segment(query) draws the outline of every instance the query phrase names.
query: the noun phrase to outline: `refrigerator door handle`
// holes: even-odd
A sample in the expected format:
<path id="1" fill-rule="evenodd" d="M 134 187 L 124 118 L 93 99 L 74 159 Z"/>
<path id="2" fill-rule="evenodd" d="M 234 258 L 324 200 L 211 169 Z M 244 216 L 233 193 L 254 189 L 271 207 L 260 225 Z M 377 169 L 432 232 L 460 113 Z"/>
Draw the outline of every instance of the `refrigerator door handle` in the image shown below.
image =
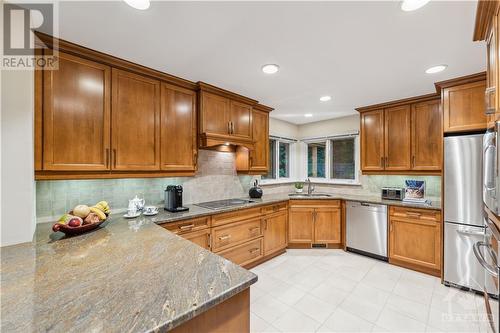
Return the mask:
<path id="1" fill-rule="evenodd" d="M 458 229 L 455 231 L 459 234 L 461 234 L 467 236 L 484 236 L 484 232 L 477 232 L 466 229 Z"/>
<path id="2" fill-rule="evenodd" d="M 481 265 L 488 273 L 496 278 L 498 277 L 498 268 L 493 266 L 486 262 L 486 261 L 483 254 L 480 249 L 481 247 L 485 247 L 492 251 L 489 249 L 489 245 L 484 242 L 480 241 L 481 242 L 476 242 L 473 247 L 473 251 L 475 256 Z"/>

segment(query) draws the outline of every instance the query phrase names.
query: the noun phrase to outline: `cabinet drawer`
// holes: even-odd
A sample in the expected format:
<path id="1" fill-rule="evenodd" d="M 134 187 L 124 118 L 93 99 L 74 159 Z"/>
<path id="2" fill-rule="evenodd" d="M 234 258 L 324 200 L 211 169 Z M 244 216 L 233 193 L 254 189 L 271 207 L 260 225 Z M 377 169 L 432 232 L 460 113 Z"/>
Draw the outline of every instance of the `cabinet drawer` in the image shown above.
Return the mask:
<path id="1" fill-rule="evenodd" d="M 266 206 L 261 208 L 261 214 L 267 214 L 274 213 L 279 211 L 283 211 L 287 209 L 287 202 L 283 202 L 281 203 L 277 203 L 272 205 Z"/>
<path id="2" fill-rule="evenodd" d="M 216 251 L 224 249 L 232 246 L 237 245 L 257 237 L 262 236 L 261 220 L 259 217 L 258 219 L 254 219 L 223 226 L 214 228 L 212 231 L 213 238 L 212 245 L 213 250 Z"/>
<path id="3" fill-rule="evenodd" d="M 257 208 L 244 209 L 216 215 L 212 217 L 213 226 L 223 225 L 224 224 L 246 220 L 250 218 L 256 217 L 261 215 L 260 211 L 260 207 L 255 207 Z"/>
<path id="4" fill-rule="evenodd" d="M 320 206 L 327 207 L 340 207 L 340 200 L 322 200 L 307 199 L 305 200 L 291 200 L 290 202 L 290 206 L 293 207 L 316 207 Z"/>
<path id="5" fill-rule="evenodd" d="M 258 239 L 254 240 L 218 253 L 217 254 L 239 265 L 243 266 L 263 257 L 263 238 Z"/>
<path id="6" fill-rule="evenodd" d="M 210 217 L 202 217 L 204 218 L 199 218 L 186 220 L 178 222 L 169 223 L 161 224 L 162 227 L 176 234 L 182 234 L 194 231 L 203 230 L 210 227 Z"/>
<path id="7" fill-rule="evenodd" d="M 441 218 L 441 212 L 438 210 L 421 209 L 415 208 L 398 207 L 394 206 L 390 206 L 390 215 L 395 217 L 404 218 L 424 220 L 429 220 L 433 221 L 440 222 Z"/>

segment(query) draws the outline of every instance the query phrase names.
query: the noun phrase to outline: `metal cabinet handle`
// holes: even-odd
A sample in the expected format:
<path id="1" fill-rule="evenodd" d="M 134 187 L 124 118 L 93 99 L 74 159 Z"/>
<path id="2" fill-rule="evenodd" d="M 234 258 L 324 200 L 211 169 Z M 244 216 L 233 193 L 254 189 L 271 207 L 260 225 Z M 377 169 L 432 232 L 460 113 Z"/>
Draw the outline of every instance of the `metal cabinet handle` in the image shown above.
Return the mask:
<path id="1" fill-rule="evenodd" d="M 230 121 L 228 121 L 227 126 L 228 135 L 229 134 L 231 134 L 231 128 Z"/>
<path id="2" fill-rule="evenodd" d="M 197 154 L 198 155 L 196 151 L 193 153 L 193 165 L 196 169 L 197 165 L 197 156 L 198 158 Z"/>
<path id="3" fill-rule="evenodd" d="M 230 125 L 231 123 L 231 134 L 234 134 L 234 124 L 231 120 Z"/>
<path id="4" fill-rule="evenodd" d="M 484 232 L 476 232 L 465 229 L 458 229 L 455 231 L 459 234 L 469 236 L 467 235 L 476 236 L 484 236 Z"/>
<path id="5" fill-rule="evenodd" d="M 113 160 L 114 166 L 116 169 L 117 161 L 117 154 L 116 149 L 113 149 L 113 156 L 114 154 Z"/>
<path id="6" fill-rule="evenodd" d="M 416 167 L 415 166 L 415 157 L 413 154 L 412 159 L 412 168 Z"/>
<path id="7" fill-rule="evenodd" d="M 106 148 L 105 152 L 106 158 L 105 156 L 106 160 L 106 168 L 109 168 L 110 151 L 110 149 L 108 148 Z"/>
<path id="8" fill-rule="evenodd" d="M 483 254 L 480 249 L 481 247 L 485 247 L 489 248 L 489 245 L 482 241 L 478 242 L 473 245 L 473 250 L 474 254 L 481 265 L 488 273 L 496 278 L 498 277 L 498 268 L 493 266 L 486 262 L 486 261 Z"/>
<path id="9" fill-rule="evenodd" d="M 249 230 L 252 234 L 254 231 L 257 231 L 261 228 L 259 227 L 252 227 L 254 228 L 249 228 Z"/>
<path id="10" fill-rule="evenodd" d="M 494 87 L 490 87 L 486 89 L 485 90 L 485 114 L 488 115 L 493 114 L 495 113 L 495 109 L 494 105 L 491 105 L 490 102 L 490 95 L 494 94 L 496 90 L 496 88 Z"/>
<path id="11" fill-rule="evenodd" d="M 223 241 L 228 239 L 232 236 L 228 235 L 222 235 L 224 236 L 220 236 L 219 239 L 219 240 Z"/>
<path id="12" fill-rule="evenodd" d="M 188 224 L 190 225 L 185 225 L 179 226 L 179 229 L 182 230 L 188 230 L 193 228 L 194 226 L 194 224 Z"/>
<path id="13" fill-rule="evenodd" d="M 381 157 L 381 161 L 380 164 L 383 169 L 385 167 L 384 162 L 384 157 Z"/>
<path id="14" fill-rule="evenodd" d="M 406 213 L 408 216 L 417 217 L 415 218 L 420 218 L 421 214 L 421 213 L 407 211 Z"/>
<path id="15" fill-rule="evenodd" d="M 265 230 L 267 230 L 268 224 L 268 223 L 267 219 L 264 220 L 265 226 Z"/>
<path id="16" fill-rule="evenodd" d="M 384 167 L 385 167 L 389 166 L 388 159 L 387 155 L 385 158 Z"/>

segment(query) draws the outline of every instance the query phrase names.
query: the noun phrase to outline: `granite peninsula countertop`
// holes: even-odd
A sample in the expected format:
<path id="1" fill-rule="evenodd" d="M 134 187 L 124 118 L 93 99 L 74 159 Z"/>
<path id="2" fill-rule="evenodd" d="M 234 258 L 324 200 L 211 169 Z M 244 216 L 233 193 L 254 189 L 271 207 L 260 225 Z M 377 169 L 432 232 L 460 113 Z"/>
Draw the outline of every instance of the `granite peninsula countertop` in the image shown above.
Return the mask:
<path id="1" fill-rule="evenodd" d="M 99 230 L 75 237 L 65 238 L 62 233 L 51 233 L 51 223 L 38 224 L 34 242 L 1 248 L 1 321 L 0 332 L 142 332 L 165 331 L 177 326 L 242 291 L 257 281 L 257 276 L 233 263 L 165 230 L 148 219 L 125 220 L 118 214 L 109 218 Z"/>

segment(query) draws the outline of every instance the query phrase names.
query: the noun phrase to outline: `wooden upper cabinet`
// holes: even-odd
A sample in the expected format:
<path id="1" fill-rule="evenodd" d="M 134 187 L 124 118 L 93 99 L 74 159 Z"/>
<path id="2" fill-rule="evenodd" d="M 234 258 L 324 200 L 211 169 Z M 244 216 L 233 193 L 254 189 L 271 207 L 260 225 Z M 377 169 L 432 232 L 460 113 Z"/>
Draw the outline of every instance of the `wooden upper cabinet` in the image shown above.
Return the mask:
<path id="1" fill-rule="evenodd" d="M 341 244 L 341 213 L 340 208 L 330 207 L 322 207 L 320 208 L 315 208 L 314 215 L 314 242 L 321 243 L 332 243 Z"/>
<path id="2" fill-rule="evenodd" d="M 110 103 L 111 69 L 107 66 L 60 52 L 59 57 L 59 70 L 43 70 L 43 114 L 42 118 L 43 134 L 42 154 L 43 158 L 42 170 L 83 171 L 109 170 L 110 129 Z"/>
<path id="3" fill-rule="evenodd" d="M 377 171 L 384 170 L 384 110 L 377 110 L 373 111 L 365 112 L 360 115 L 361 127 L 361 151 L 362 171 Z"/>
<path id="4" fill-rule="evenodd" d="M 251 139 L 252 135 L 252 106 L 240 102 L 234 101 L 230 101 L 230 115 L 229 119 L 230 123 L 230 134 L 233 136 L 246 139 Z"/>
<path id="5" fill-rule="evenodd" d="M 161 148 L 161 169 L 168 171 L 195 171 L 197 162 L 196 129 L 196 92 L 191 90 L 164 83 L 162 83 L 161 88 L 160 144 Z"/>
<path id="6" fill-rule="evenodd" d="M 442 96 L 444 123 L 444 132 L 463 132 L 484 130 L 487 125 L 487 118 L 485 112 L 485 97 L 486 81 L 483 80 L 475 82 L 467 83 L 455 86 L 442 88 Z"/>
<path id="7" fill-rule="evenodd" d="M 410 166 L 411 142 L 410 144 L 411 132 L 410 124 L 411 114 L 410 104 L 401 106 L 385 109 L 385 126 L 384 130 L 385 144 L 385 158 L 384 162 L 385 170 L 409 170 Z"/>
<path id="8" fill-rule="evenodd" d="M 203 133 L 226 135 L 230 135 L 230 99 L 208 92 L 202 91 L 201 94 L 200 116 L 201 122 L 201 126 L 200 131 Z"/>
<path id="9" fill-rule="evenodd" d="M 250 153 L 250 171 L 260 172 L 259 171 L 267 173 L 269 166 L 269 112 L 253 110 L 252 117 L 252 135 L 254 142 L 254 149 Z"/>
<path id="10" fill-rule="evenodd" d="M 113 68 L 112 75 L 112 148 L 113 152 L 112 159 L 112 170 L 138 170 L 142 171 L 153 170 L 160 170 L 160 81 Z"/>
<path id="11" fill-rule="evenodd" d="M 488 35 L 486 42 L 487 42 L 487 73 L 485 95 L 485 110 L 487 114 L 495 114 L 498 109 L 498 105 L 496 89 L 498 78 L 498 67 L 497 69 L 499 52 L 498 47 L 498 17 L 494 16 L 491 28 Z"/>
<path id="12" fill-rule="evenodd" d="M 442 158 L 442 115 L 440 109 L 440 100 L 433 100 L 431 101 L 423 102 L 412 105 L 411 118 L 411 133 L 412 153 L 411 166 L 412 170 L 441 170 Z"/>

